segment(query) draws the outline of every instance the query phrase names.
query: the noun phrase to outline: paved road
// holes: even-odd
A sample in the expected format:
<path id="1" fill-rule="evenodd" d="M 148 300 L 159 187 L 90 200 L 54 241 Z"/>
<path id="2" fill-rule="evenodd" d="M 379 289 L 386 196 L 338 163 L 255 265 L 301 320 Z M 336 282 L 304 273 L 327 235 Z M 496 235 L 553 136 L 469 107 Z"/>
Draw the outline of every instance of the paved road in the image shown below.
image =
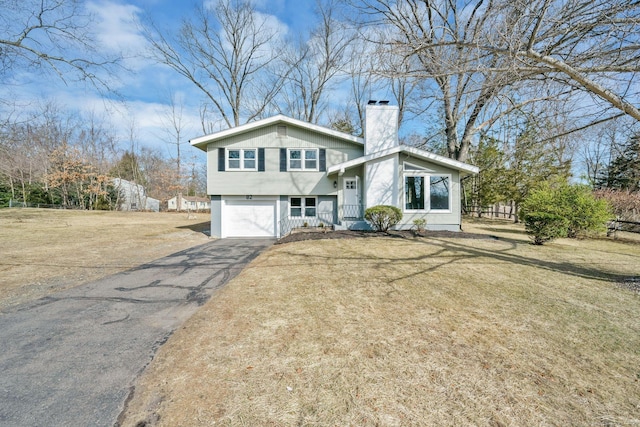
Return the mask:
<path id="1" fill-rule="evenodd" d="M 244 266 L 273 242 L 269 240 L 248 240 L 224 239 L 207 243 L 122 273 L 115 275 L 17 307 L 0 314 L 0 426 L 48 426 L 114 426 L 135 380 L 152 359 L 158 347 L 165 342 L 173 330 L 189 317 L 220 287 L 241 271 Z"/>

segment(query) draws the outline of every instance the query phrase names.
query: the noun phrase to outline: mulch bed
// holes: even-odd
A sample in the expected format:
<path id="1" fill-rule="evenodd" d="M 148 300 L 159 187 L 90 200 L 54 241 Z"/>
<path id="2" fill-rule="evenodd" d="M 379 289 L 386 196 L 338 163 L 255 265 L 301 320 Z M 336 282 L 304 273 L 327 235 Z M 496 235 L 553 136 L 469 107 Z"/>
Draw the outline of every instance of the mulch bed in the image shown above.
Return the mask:
<path id="1" fill-rule="evenodd" d="M 311 240 L 338 239 L 370 238 L 389 237 L 407 239 L 422 238 L 426 237 L 441 238 L 484 239 L 497 239 L 497 237 L 485 234 L 445 231 L 429 231 L 419 232 L 411 230 L 405 230 L 384 232 L 345 230 L 314 230 L 312 231 L 296 231 L 278 240 L 277 244 L 281 244 L 300 241 Z"/>

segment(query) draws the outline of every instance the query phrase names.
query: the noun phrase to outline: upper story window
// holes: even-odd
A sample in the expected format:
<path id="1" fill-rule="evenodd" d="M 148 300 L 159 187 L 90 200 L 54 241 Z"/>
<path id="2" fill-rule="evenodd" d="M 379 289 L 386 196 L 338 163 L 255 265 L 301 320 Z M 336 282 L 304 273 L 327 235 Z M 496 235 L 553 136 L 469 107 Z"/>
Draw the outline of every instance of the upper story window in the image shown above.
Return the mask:
<path id="1" fill-rule="evenodd" d="M 416 174 L 405 174 L 405 187 L 404 191 L 405 201 L 405 211 L 450 211 L 451 207 L 450 180 L 450 176 L 443 176 Z"/>
<path id="2" fill-rule="evenodd" d="M 227 166 L 227 170 L 257 170 L 257 149 L 227 149 L 226 154 Z"/>
<path id="3" fill-rule="evenodd" d="M 280 172 L 297 171 L 314 171 L 325 172 L 326 170 L 327 158 L 327 152 L 325 148 L 314 148 L 310 149 L 292 148 L 284 148 L 280 148 Z"/>
<path id="4" fill-rule="evenodd" d="M 300 170 L 307 171 L 305 170 L 318 171 L 318 149 L 289 149 L 287 152 L 287 160 L 288 170 Z"/>

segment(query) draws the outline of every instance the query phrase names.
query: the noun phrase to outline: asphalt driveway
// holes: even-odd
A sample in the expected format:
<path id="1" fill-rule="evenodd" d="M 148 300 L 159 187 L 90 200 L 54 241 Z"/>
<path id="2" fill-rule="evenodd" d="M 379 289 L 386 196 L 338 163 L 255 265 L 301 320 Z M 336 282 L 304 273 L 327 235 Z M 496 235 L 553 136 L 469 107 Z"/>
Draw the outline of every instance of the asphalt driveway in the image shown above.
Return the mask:
<path id="1" fill-rule="evenodd" d="M 0 314 L 0 426 L 114 426 L 136 379 L 153 358 L 159 346 L 219 288 L 236 275 L 263 250 L 272 244 L 272 240 L 225 239 L 213 241 L 112 276 L 17 307 Z"/>

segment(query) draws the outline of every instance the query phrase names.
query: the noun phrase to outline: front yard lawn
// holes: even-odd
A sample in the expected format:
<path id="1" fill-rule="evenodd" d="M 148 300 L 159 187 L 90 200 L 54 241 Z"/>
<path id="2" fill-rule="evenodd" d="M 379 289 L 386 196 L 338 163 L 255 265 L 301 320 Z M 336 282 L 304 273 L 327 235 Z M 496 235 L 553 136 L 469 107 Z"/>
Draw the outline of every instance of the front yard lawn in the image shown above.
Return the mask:
<path id="1" fill-rule="evenodd" d="M 270 248 L 207 303 L 185 326 L 173 335 L 139 381 L 122 425 L 337 426 L 473 425 L 486 426 L 556 425 L 561 426 L 640 426 L 640 294 L 630 286 L 640 274 L 640 245 L 609 240 L 558 240 L 541 247 L 531 245 L 521 229 L 510 224 L 478 222 L 465 227 L 469 231 L 490 234 L 499 238 L 465 239 L 452 237 L 400 238 L 389 237 L 292 242 Z"/>

